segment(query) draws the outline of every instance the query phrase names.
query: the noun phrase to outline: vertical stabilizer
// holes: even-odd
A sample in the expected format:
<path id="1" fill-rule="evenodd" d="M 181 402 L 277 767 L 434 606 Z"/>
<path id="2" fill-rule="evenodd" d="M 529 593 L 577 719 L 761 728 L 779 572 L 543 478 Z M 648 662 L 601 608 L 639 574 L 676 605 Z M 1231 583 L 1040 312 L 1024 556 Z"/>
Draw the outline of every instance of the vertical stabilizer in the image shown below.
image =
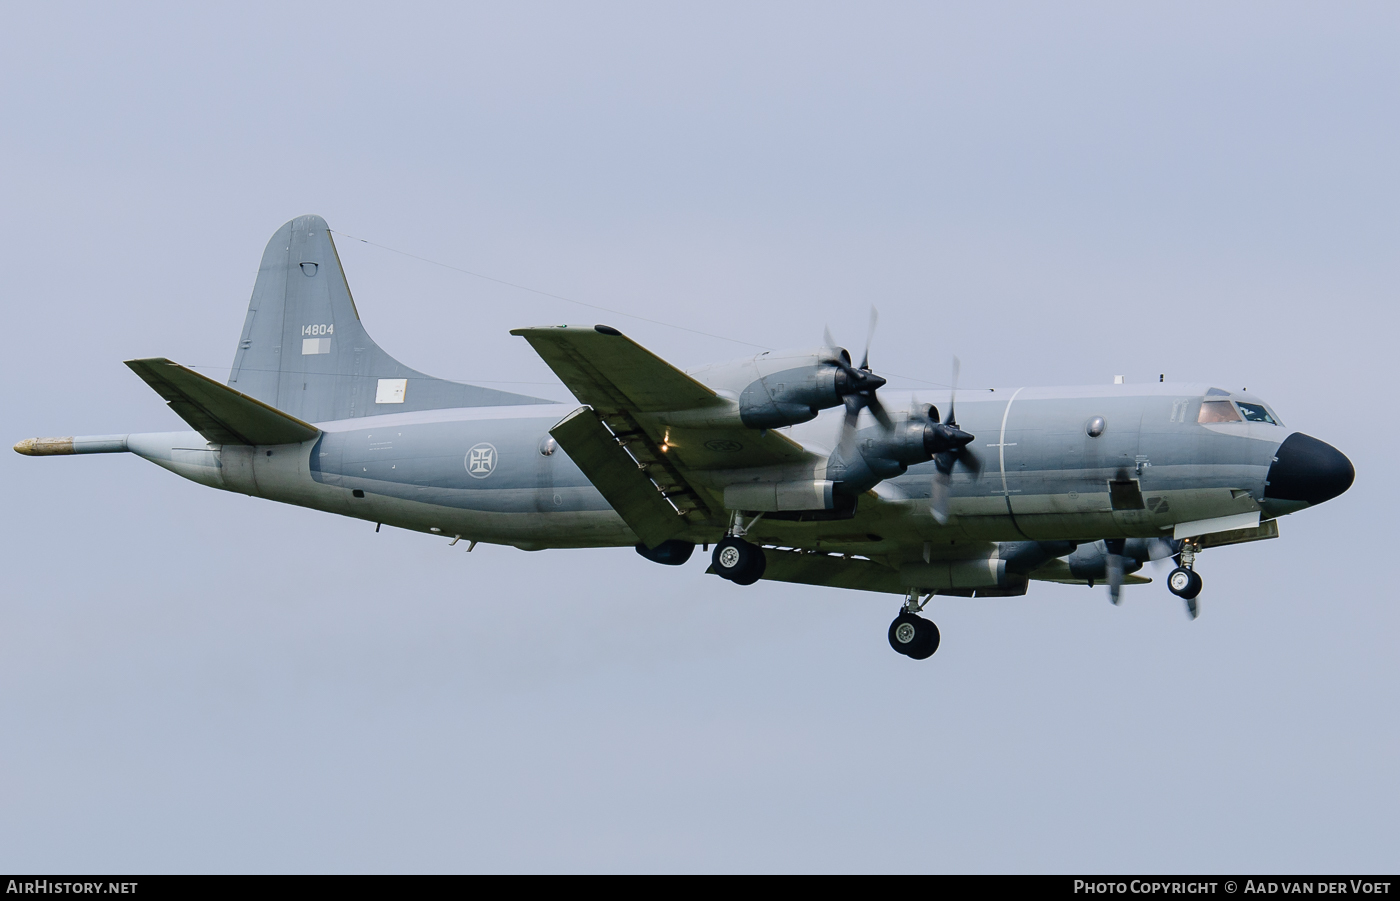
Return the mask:
<path id="1" fill-rule="evenodd" d="M 368 336 L 360 321 L 326 222 L 314 214 L 289 221 L 274 234 L 264 253 L 229 380 L 229 386 L 306 422 L 322 422 L 386 413 L 462 407 L 552 403 L 546 400 L 430 377 L 401 364 L 378 347 Z"/>

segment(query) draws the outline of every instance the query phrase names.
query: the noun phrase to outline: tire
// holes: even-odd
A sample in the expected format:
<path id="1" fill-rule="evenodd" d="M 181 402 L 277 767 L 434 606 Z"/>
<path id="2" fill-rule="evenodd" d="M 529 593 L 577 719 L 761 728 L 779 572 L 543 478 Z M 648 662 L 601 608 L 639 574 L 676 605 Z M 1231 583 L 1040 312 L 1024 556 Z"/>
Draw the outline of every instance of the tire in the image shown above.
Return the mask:
<path id="1" fill-rule="evenodd" d="M 737 584 L 750 585 L 757 581 L 766 570 L 766 559 L 761 548 L 739 538 L 729 537 L 717 543 L 712 554 L 712 563 L 716 574 Z"/>
<path id="2" fill-rule="evenodd" d="M 734 583 L 740 585 L 752 585 L 761 579 L 766 570 L 766 555 L 761 547 L 754 545 L 750 545 L 753 552 L 749 564 L 743 573 L 733 578 Z"/>
<path id="3" fill-rule="evenodd" d="M 1193 571 L 1178 567 L 1169 574 L 1167 580 L 1169 590 L 1174 594 L 1185 599 L 1190 600 L 1198 596 L 1203 586 L 1203 582 L 1200 576 Z"/>
<path id="4" fill-rule="evenodd" d="M 933 626 L 928 621 L 904 611 L 890 625 L 887 636 L 891 647 L 897 652 L 912 657 L 923 650 L 928 638 L 928 630 L 923 626 Z M 936 626 L 934 632 L 936 636 Z"/>
<path id="5" fill-rule="evenodd" d="M 921 660 L 926 659 L 934 654 L 938 648 L 942 637 L 935 623 L 920 618 L 918 628 L 921 634 L 916 638 L 917 648 L 908 654 L 912 659 Z"/>

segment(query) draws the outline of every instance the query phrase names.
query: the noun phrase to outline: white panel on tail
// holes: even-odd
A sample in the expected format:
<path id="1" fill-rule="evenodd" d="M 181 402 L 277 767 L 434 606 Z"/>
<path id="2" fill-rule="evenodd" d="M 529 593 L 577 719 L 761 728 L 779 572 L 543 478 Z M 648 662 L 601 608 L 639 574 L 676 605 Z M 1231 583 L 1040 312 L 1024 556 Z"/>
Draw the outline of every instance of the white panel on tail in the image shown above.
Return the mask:
<path id="1" fill-rule="evenodd" d="M 407 379 L 382 379 L 378 379 L 375 404 L 397 403 L 404 403 L 406 394 Z"/>

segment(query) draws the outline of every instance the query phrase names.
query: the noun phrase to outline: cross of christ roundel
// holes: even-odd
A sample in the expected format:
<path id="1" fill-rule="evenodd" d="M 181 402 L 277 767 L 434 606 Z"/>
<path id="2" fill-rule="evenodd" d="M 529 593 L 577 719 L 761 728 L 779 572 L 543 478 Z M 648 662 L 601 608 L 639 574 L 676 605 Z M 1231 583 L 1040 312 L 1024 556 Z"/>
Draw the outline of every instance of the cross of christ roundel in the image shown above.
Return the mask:
<path id="1" fill-rule="evenodd" d="M 497 450 L 491 443 L 481 443 L 471 447 L 464 460 L 465 467 L 469 475 L 478 479 L 483 479 L 491 475 L 497 464 Z"/>

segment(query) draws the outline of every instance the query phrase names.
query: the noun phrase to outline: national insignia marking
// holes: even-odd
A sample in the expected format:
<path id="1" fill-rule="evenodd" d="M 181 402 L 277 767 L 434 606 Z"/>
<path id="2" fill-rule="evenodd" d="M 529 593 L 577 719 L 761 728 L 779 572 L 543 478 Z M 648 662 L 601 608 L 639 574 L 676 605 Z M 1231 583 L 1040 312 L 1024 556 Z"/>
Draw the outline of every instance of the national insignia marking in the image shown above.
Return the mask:
<path id="1" fill-rule="evenodd" d="M 480 443 L 471 448 L 465 458 L 465 466 L 467 471 L 473 478 L 482 479 L 487 477 L 494 471 L 497 461 L 497 450 L 491 443 Z"/>

